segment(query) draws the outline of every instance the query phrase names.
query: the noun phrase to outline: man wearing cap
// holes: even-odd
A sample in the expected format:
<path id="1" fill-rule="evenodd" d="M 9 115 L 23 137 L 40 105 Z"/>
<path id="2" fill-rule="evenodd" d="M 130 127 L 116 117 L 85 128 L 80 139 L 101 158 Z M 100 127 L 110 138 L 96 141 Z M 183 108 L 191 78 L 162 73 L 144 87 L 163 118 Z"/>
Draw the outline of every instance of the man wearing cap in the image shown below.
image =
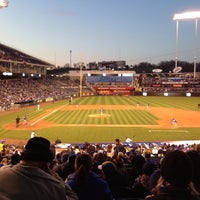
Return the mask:
<path id="1" fill-rule="evenodd" d="M 50 148 L 50 143 L 47 139 L 40 137 L 35 137 L 28 140 L 25 149 L 22 153 L 20 163 L 10 168 L 0 170 L 0 199 L 7 198 L 13 200 L 20 200 L 24 199 L 33 200 L 76 200 L 77 197 L 70 187 L 63 182 L 59 177 L 52 173 L 49 168 L 50 164 L 54 158 L 54 156 Z"/>
<path id="2" fill-rule="evenodd" d="M 192 178 L 194 167 L 190 158 L 185 152 L 178 150 L 173 150 L 175 151 L 168 152 L 161 162 L 160 172 L 161 178 L 158 182 L 160 184 L 156 185 L 159 186 L 158 191 L 155 192 L 155 195 L 146 197 L 145 199 L 150 200 L 198 200 L 199 198 L 198 194 L 194 189 L 190 184 L 192 180 Z"/>

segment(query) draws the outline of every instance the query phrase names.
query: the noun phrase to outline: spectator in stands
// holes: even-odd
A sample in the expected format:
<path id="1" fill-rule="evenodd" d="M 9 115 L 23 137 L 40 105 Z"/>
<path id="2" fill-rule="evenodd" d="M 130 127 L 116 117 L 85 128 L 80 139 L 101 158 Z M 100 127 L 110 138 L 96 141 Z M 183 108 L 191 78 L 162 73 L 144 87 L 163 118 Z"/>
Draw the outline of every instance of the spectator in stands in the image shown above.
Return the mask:
<path id="1" fill-rule="evenodd" d="M 146 196 L 151 194 L 150 188 L 149 184 L 150 186 L 150 177 L 153 172 L 157 169 L 155 164 L 150 162 L 147 162 L 143 165 L 142 170 L 142 175 L 140 176 L 139 177 L 137 181 L 133 186 L 133 192 L 135 196 L 135 197 L 144 199 Z"/>
<path id="2" fill-rule="evenodd" d="M 105 161 L 107 157 L 106 156 L 105 154 L 100 152 L 100 153 L 93 154 L 93 162 L 97 162 L 101 164 Z"/>
<path id="3" fill-rule="evenodd" d="M 67 182 L 76 193 L 78 196 L 79 200 L 103 200 L 101 199 L 109 200 L 113 199 L 112 194 L 109 187 L 107 182 L 105 181 L 100 177 L 93 172 L 91 171 L 92 167 L 92 159 L 91 155 L 84 153 L 82 154 L 77 155 L 75 162 L 75 172 L 67 181 Z"/>
<path id="4" fill-rule="evenodd" d="M 125 184 L 123 179 L 119 173 L 118 173 L 116 165 L 111 161 L 107 161 L 103 163 L 102 163 L 101 167 L 103 172 L 103 179 L 105 179 L 108 183 L 111 190 L 112 194 L 114 198 L 127 198 L 132 196 L 132 192 L 131 188 L 128 187 L 127 184 Z"/>
<path id="5" fill-rule="evenodd" d="M 107 157 L 112 158 L 114 154 L 114 149 L 112 144 L 108 144 L 106 149 L 107 155 Z"/>
<path id="6" fill-rule="evenodd" d="M 10 163 L 8 163 L 8 164 L 1 167 L 1 169 L 4 169 L 8 167 L 11 168 L 20 162 L 20 156 L 17 152 L 13 154 L 10 159 Z"/>
<path id="7" fill-rule="evenodd" d="M 200 152 L 200 144 L 197 144 L 196 146 L 196 150 L 199 154 Z"/>
<path id="8" fill-rule="evenodd" d="M 116 156 L 117 155 L 119 151 L 120 152 L 126 153 L 125 147 L 124 146 L 118 138 L 116 138 L 115 141 L 115 147 L 114 148 Z"/>
<path id="9" fill-rule="evenodd" d="M 61 159 L 60 163 L 55 166 L 54 165 L 53 171 L 54 171 L 65 181 L 70 174 L 74 173 L 75 169 L 74 171 L 74 166 L 76 155 L 72 153 L 71 156 L 69 153 L 65 152 L 61 154 Z"/>
<path id="10" fill-rule="evenodd" d="M 161 163 L 161 178 L 159 181 L 159 187 L 156 194 L 155 195 L 146 197 L 147 200 L 168 200 L 166 199 L 175 200 L 179 199 L 184 200 L 193 200 L 198 199 L 195 195 L 194 196 L 189 188 L 189 185 L 192 179 L 193 171 L 193 166 L 192 162 L 190 158 L 187 154 L 182 151 L 178 150 L 174 151 L 168 152 L 164 158 Z"/>
<path id="11" fill-rule="evenodd" d="M 194 168 L 194 172 L 192 178 L 191 186 L 195 188 L 195 189 L 199 194 L 200 197 L 200 156 L 199 152 L 198 152 L 194 150 L 191 150 L 187 152 L 187 155 L 191 158 Z"/>
<path id="12" fill-rule="evenodd" d="M 61 139 L 57 137 L 57 139 L 55 141 L 55 145 L 60 144 L 62 143 Z"/>
<path id="13" fill-rule="evenodd" d="M 132 168 L 130 176 L 132 177 L 133 184 L 137 179 L 139 179 L 139 176 L 142 175 L 142 169 L 145 162 L 145 158 L 141 155 L 140 154 L 138 155 L 136 154 L 133 158 L 132 156 L 131 162 Z"/>
<path id="14" fill-rule="evenodd" d="M 29 139 L 24 150 L 21 155 L 21 159 L 20 163 L 11 168 L 0 169 L 0 182 L 5 184 L 0 184 L 0 194 L 4 194 L 8 199 L 23 200 L 21 199 L 38 200 L 43 200 L 47 199 L 52 200 L 58 200 L 77 199 L 76 195 L 71 189 L 68 185 L 67 185 L 55 174 L 49 169 L 49 166 L 54 157 L 54 156 L 50 148 L 50 143 L 47 139 L 40 137 L 36 137 Z"/>
<path id="15" fill-rule="evenodd" d="M 126 137 L 125 143 L 126 145 L 130 145 L 132 143 L 132 139 L 128 137 Z"/>
<path id="16" fill-rule="evenodd" d="M 113 156 L 113 160 L 112 160 L 116 167 L 118 173 L 120 177 L 121 181 L 123 181 L 123 184 L 126 185 L 128 184 L 128 177 L 127 168 L 125 166 L 126 158 L 125 154 L 121 153 L 123 152 L 118 152 L 118 155 Z"/>
<path id="17" fill-rule="evenodd" d="M 8 165 L 8 159 L 9 158 L 6 157 L 2 158 L 2 159 L 0 163 L 0 167 L 2 168 L 4 166 Z"/>
<path id="18" fill-rule="evenodd" d="M 59 156 L 56 156 L 58 160 L 55 160 L 55 163 L 57 164 L 54 165 L 52 170 L 56 172 L 63 180 L 64 182 L 66 178 L 64 167 L 67 162 L 69 157 L 69 153 L 64 150 L 64 151 L 61 152 L 61 154 L 56 154 L 61 156 L 57 157 Z M 60 158 L 60 162 L 59 160 Z"/>
<path id="19" fill-rule="evenodd" d="M 157 186 L 161 176 L 160 168 L 157 168 L 151 175 L 149 179 L 149 187 L 150 191 L 152 194 L 156 194 Z"/>

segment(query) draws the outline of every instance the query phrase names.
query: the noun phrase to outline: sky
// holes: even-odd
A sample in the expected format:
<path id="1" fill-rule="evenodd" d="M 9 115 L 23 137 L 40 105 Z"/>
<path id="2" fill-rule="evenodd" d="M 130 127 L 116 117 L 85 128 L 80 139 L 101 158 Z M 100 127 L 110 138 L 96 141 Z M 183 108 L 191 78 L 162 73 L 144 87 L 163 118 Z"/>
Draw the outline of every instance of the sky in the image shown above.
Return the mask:
<path id="1" fill-rule="evenodd" d="M 57 66 L 63 66 L 67 63 L 70 63 L 70 57 L 72 63 L 84 62 L 86 64 L 90 62 L 112 61 L 125 60 L 128 65 L 133 65 L 142 62 L 149 62 L 157 65 L 161 61 L 175 60 L 176 54 L 176 23 L 173 19 L 174 14 L 189 11 L 200 11 L 200 0 L 9 0 L 9 7 L 0 9 L 1 24 L 0 29 L 0 43 L 4 44 Z M 197 40 L 195 39 L 195 20 L 181 20 L 179 23 L 178 48 L 179 60 L 193 62 L 194 58 L 194 43 L 197 42 L 197 62 L 200 62 L 200 19 L 198 23 L 198 31 Z"/>

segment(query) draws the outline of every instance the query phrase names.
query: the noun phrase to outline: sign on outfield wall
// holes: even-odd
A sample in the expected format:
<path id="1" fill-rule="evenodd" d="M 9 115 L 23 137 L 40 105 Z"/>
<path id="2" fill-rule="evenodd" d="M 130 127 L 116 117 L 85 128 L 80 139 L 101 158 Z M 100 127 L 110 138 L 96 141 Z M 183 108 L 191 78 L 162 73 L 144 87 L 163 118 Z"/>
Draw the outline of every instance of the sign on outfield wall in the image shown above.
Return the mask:
<path id="1" fill-rule="evenodd" d="M 162 69 L 153 69 L 152 72 L 157 73 L 161 73 L 162 71 Z"/>
<path id="2" fill-rule="evenodd" d="M 47 98 L 46 97 L 46 102 L 50 102 L 53 101 L 53 98 L 51 97 Z"/>

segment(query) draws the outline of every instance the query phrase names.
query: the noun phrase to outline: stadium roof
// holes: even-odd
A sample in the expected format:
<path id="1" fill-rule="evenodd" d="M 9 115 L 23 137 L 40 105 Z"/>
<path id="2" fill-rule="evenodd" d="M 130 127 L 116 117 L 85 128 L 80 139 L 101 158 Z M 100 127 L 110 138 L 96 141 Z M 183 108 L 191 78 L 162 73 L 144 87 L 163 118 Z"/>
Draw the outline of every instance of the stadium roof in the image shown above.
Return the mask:
<path id="1" fill-rule="evenodd" d="M 54 67 L 54 65 L 52 64 L 37 58 L 22 52 L 16 49 L 5 45 L 1 43 L 0 44 L 0 61 L 16 63 L 20 63 L 27 64 L 34 66 L 52 67 Z"/>

